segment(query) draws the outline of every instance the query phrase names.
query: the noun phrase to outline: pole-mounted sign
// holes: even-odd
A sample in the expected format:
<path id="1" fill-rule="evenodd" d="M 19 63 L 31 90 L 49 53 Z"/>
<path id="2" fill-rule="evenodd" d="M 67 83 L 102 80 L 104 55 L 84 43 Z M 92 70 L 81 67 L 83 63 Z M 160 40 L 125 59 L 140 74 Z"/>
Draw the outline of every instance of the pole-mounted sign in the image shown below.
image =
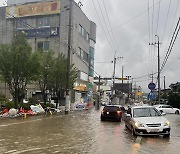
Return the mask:
<path id="1" fill-rule="evenodd" d="M 152 82 L 148 84 L 148 88 L 151 90 L 154 90 L 156 86 L 156 84 Z"/>

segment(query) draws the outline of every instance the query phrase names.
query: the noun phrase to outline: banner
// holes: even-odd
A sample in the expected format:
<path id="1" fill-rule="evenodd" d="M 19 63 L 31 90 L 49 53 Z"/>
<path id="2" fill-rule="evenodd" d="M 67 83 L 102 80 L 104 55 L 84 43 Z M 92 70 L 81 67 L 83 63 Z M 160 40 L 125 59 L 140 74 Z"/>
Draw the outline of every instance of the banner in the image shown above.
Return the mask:
<path id="1" fill-rule="evenodd" d="M 32 38 L 36 37 L 45 38 L 50 37 L 59 36 L 59 27 L 46 27 L 48 28 L 33 29 L 23 29 L 22 31 L 22 29 L 18 31 L 21 31 L 25 32 L 26 36 L 26 38 Z"/>
<path id="2" fill-rule="evenodd" d="M 42 15 L 56 14 L 60 13 L 60 1 L 55 1 L 53 2 L 45 2 L 30 4 L 23 5 L 11 6 L 6 7 L 6 14 L 7 14 L 6 18 L 23 17 L 29 16 Z"/>

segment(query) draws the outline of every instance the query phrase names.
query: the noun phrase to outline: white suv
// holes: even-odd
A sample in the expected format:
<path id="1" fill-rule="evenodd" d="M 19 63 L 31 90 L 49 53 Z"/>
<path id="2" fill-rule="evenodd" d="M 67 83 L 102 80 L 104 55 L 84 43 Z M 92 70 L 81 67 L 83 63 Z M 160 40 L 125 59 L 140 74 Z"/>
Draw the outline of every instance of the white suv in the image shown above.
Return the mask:
<path id="1" fill-rule="evenodd" d="M 158 104 L 160 105 L 154 105 L 158 111 L 159 110 L 162 114 L 162 112 L 167 113 L 179 114 L 180 112 L 180 110 L 177 108 L 173 108 L 172 106 L 168 105 Z"/>

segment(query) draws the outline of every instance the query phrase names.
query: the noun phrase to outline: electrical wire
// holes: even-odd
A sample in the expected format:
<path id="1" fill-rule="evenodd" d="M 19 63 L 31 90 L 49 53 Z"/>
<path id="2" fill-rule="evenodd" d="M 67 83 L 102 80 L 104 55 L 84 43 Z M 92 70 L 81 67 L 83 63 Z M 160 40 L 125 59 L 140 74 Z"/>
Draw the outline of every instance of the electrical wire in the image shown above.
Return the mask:
<path id="1" fill-rule="evenodd" d="M 177 13 L 177 11 L 179 7 L 180 2 L 179 4 L 180 0 L 177 0 L 177 3 L 174 16 L 173 19 L 173 21 L 171 25 L 172 25 L 171 28 L 168 39 L 168 43 L 170 40 L 170 39 L 172 32 L 175 20 L 176 15 Z M 168 44 L 167 42 L 165 49 L 167 48 Z"/>
<path id="2" fill-rule="evenodd" d="M 98 18 L 103 31 L 104 31 L 104 33 L 108 42 L 111 47 L 113 51 L 117 50 L 112 48 L 114 48 L 112 44 L 111 45 L 111 41 L 109 41 L 109 39 L 106 33 L 103 25 L 100 18 L 97 10 L 95 5 L 94 0 L 92 0 L 92 2 L 96 12 Z"/>
<path id="3" fill-rule="evenodd" d="M 117 51 L 119 51 L 117 43 L 115 37 L 114 33 L 112 29 L 112 28 L 109 17 L 107 11 L 104 0 L 103 0 L 103 4 L 105 9 L 105 11 L 108 21 L 110 27 L 110 31 L 111 30 L 114 41 L 116 48 L 117 46 Z"/>
<path id="4" fill-rule="evenodd" d="M 171 39 L 171 41 L 168 49 L 165 57 L 161 67 L 161 72 L 162 70 L 163 69 L 165 65 L 172 50 L 174 44 L 179 32 L 180 28 L 180 17 L 179 17 L 175 30 Z"/>
<path id="5" fill-rule="evenodd" d="M 165 25 L 163 30 L 162 39 L 161 39 L 163 43 L 163 40 L 164 36 L 167 23 L 167 20 L 168 18 L 171 5 L 171 1 L 173 0 L 170 0 L 167 14 L 165 22 Z"/>

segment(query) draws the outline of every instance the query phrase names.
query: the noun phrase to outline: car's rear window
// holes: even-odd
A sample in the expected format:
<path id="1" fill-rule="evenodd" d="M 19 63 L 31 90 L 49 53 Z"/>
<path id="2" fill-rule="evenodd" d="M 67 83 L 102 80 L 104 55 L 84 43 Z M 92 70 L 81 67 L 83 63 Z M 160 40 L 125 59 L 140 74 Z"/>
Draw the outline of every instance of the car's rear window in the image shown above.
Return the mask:
<path id="1" fill-rule="evenodd" d="M 116 111 L 120 110 L 120 108 L 115 106 L 108 106 L 104 107 L 104 110 L 107 111 Z"/>

